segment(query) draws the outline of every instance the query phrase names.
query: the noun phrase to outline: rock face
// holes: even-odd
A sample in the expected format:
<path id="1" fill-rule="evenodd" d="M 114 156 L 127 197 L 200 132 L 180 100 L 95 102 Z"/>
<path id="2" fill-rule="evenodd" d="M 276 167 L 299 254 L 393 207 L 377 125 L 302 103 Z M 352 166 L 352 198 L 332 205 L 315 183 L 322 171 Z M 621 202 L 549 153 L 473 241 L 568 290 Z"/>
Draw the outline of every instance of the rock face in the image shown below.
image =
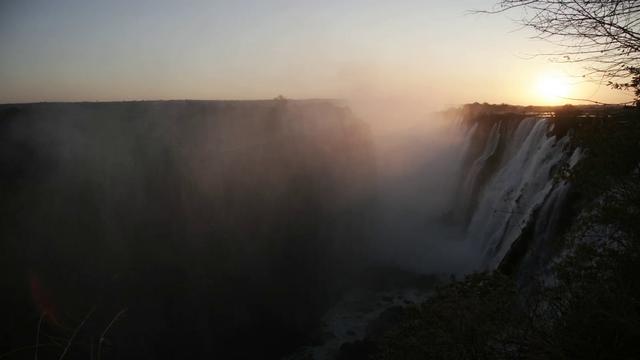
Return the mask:
<path id="1" fill-rule="evenodd" d="M 477 112 L 468 107 L 452 115 L 459 123 L 460 141 L 453 150 L 462 152 L 461 156 L 447 156 L 460 162 L 456 179 L 458 183 L 451 209 L 446 215 L 447 223 L 460 228 L 464 235 L 460 241 L 469 247 L 473 264 L 468 267 L 473 271 L 496 270 L 512 276 L 520 286 L 526 287 L 533 276 L 542 273 L 555 255 L 553 243 L 567 217 L 565 213 L 569 210 L 570 184 L 561 177 L 563 171 L 575 165 L 583 154 L 572 142 L 568 131 L 554 131 L 556 123 L 550 116 L 525 114 L 521 112 L 497 111 L 481 105 Z M 468 309 L 457 309 L 466 315 L 488 310 L 484 306 L 472 302 L 482 297 L 478 292 L 471 295 L 461 293 L 445 301 L 436 299 L 431 305 L 430 299 L 389 308 L 368 322 L 364 335 L 342 344 L 337 355 L 340 359 L 365 359 L 389 356 L 385 347 L 401 346 L 396 354 L 401 354 L 404 346 L 409 354 L 413 345 L 407 345 L 410 341 L 398 345 L 393 342 L 404 335 L 397 329 L 403 329 L 417 342 L 414 347 L 420 347 L 421 336 L 426 336 L 422 331 L 429 328 L 429 321 L 417 326 L 429 308 L 435 317 L 456 315 L 456 306 L 467 304 Z M 500 312 L 507 311 L 495 305 L 505 300 L 500 293 L 496 298 L 486 300 Z M 442 288 L 452 292 L 468 282 L 452 282 L 453 286 Z M 460 323 L 465 324 L 470 320 L 462 316 Z M 483 284 L 483 277 L 478 275 L 478 284 Z M 496 278 L 508 278 L 496 272 Z M 443 293 L 436 291 L 436 297 Z M 430 234 L 425 230 L 425 238 Z M 443 333 L 445 338 L 451 333 Z"/>
<path id="2" fill-rule="evenodd" d="M 477 268 L 492 270 L 498 268 L 507 273 L 518 273 L 518 277 L 525 277 L 535 268 L 539 270 L 548 259 L 549 243 L 556 233 L 569 190 L 569 184 L 560 178 L 561 171 L 576 164 L 581 155 L 581 150 L 571 146 L 569 135 L 557 136 L 552 132 L 554 125 L 549 117 L 489 113 L 467 116 L 463 125 L 467 133 L 465 138 L 467 153 L 463 165 L 464 169 L 459 192 L 460 196 L 456 204 L 458 219 L 466 225 L 467 241 L 473 244 L 479 254 Z"/>
<path id="3" fill-rule="evenodd" d="M 128 309 L 109 331 L 109 345 L 103 345 L 103 358 L 166 358 L 223 356 L 227 358 L 275 358 L 302 340 L 361 260 L 358 255 L 364 233 L 374 168 L 368 129 L 346 109 L 325 101 L 193 101 L 0 105 L 1 222 L 3 287 L 10 296 L 3 298 L 3 322 L 14 327 L 3 326 L 0 352 L 32 344 L 39 312 L 46 311 L 48 332 L 74 328 L 94 308 L 69 356 L 87 357 L 91 337 L 96 338 L 120 309 Z"/>

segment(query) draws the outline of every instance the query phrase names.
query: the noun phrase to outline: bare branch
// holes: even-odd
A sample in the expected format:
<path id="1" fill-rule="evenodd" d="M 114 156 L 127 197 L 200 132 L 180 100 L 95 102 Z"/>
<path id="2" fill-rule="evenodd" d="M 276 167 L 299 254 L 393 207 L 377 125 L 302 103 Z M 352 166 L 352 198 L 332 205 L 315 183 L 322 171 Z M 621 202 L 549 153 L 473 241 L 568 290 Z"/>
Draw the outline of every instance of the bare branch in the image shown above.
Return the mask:
<path id="1" fill-rule="evenodd" d="M 66 346 L 58 359 L 58 360 L 62 360 L 68 351 L 71 345 L 77 334 L 82 327 L 95 310 L 95 308 L 92 308 L 83 319 L 76 329 L 75 329 Z"/>
<path id="2" fill-rule="evenodd" d="M 521 11 L 519 24 L 536 32 L 533 38 L 548 41 L 559 47 L 559 51 L 540 55 L 550 57 L 552 61 L 560 63 L 584 63 L 585 77 L 596 77 L 600 83 L 606 82 L 609 86 L 619 89 L 635 90 L 628 84 L 636 84 L 630 80 L 640 76 L 635 69 L 640 69 L 640 0 L 599 1 L 587 0 L 499 0 L 492 10 L 476 10 L 471 13 L 494 14 L 517 10 Z M 595 103 L 600 102 L 583 99 L 575 99 Z"/>
<path id="3" fill-rule="evenodd" d="M 100 337 L 97 350 L 97 360 L 101 360 L 101 351 L 104 340 L 107 333 L 113 325 L 127 310 L 125 307 L 124 309 L 123 309 L 117 313 L 107 326 L 100 336 Z"/>
<path id="4" fill-rule="evenodd" d="M 34 359 L 37 360 L 38 360 L 39 345 L 40 335 L 41 325 L 44 318 L 46 314 L 46 312 L 42 312 L 39 319 L 37 327 L 36 340 L 35 350 Z"/>

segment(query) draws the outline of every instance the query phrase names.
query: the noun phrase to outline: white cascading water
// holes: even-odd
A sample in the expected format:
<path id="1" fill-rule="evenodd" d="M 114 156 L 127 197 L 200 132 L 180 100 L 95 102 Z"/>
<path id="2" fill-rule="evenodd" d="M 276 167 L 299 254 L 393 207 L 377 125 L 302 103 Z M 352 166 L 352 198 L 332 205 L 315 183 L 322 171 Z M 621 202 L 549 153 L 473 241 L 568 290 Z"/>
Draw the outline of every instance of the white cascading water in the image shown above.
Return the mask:
<path id="1" fill-rule="evenodd" d="M 527 226 L 534 226 L 534 243 L 528 245 L 537 247 L 553 232 L 568 189 L 568 184 L 555 178 L 556 170 L 566 162 L 571 166 L 576 163 L 580 155 L 579 149 L 572 154 L 567 152 L 569 139 L 565 136 L 559 139 L 553 135 L 549 135 L 550 122 L 543 118 L 528 118 L 521 121 L 516 130 L 505 139 L 505 145 L 499 165 L 479 192 L 477 203 L 467 229 L 467 241 L 472 243 L 479 255 L 477 267 L 481 269 L 495 269 Z M 482 154 L 476 159 L 466 175 L 463 191 L 467 199 L 478 182 L 477 178 L 489 157 L 495 153 L 500 136 L 501 123 L 496 123 L 491 131 Z"/>
<path id="2" fill-rule="evenodd" d="M 478 178 L 483 169 L 490 158 L 495 155 L 501 137 L 500 128 L 502 123 L 495 123 L 491 130 L 485 147 L 482 153 L 473 163 L 469 171 L 465 174 L 464 184 L 462 188 L 462 205 L 467 207 L 470 203 L 474 188 L 477 186 Z M 470 131 L 470 136 L 465 140 L 470 142 L 474 134 L 478 124 L 474 124 L 474 126 Z M 469 145 L 465 145 L 465 148 L 469 148 Z"/>
<path id="3" fill-rule="evenodd" d="M 497 122 L 486 132 L 480 131 L 480 123 L 453 122 L 441 128 L 422 129 L 416 126 L 392 135 L 385 133 L 377 139 L 379 167 L 385 170 L 379 185 L 380 209 L 374 225 L 373 248 L 375 259 L 395 266 L 421 273 L 452 274 L 460 275 L 475 271 L 496 268 L 528 225 L 533 232 L 525 253 L 518 261 L 518 278 L 545 269 L 547 246 L 557 226 L 570 185 L 556 178 L 557 171 L 562 165 L 574 166 L 581 156 L 579 149 L 570 154 L 569 137 L 558 138 L 549 134 L 552 124 L 545 118 L 527 118 L 516 124 Z M 322 345 L 307 349 L 314 359 L 332 359 L 342 343 L 364 339 L 369 323 L 389 307 L 406 305 L 403 298 L 415 303 L 430 297 L 429 290 L 400 287 L 375 291 L 351 291 L 324 317 L 325 331 L 335 336 Z M 473 148 L 472 142 L 484 142 L 484 149 Z"/>

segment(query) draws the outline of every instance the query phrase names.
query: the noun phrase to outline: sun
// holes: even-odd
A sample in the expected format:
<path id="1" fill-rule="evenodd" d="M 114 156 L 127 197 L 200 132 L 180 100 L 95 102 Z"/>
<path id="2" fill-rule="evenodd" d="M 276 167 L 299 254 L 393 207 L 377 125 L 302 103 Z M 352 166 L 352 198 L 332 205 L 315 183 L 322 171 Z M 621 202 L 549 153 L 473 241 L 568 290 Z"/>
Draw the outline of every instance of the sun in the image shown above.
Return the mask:
<path id="1" fill-rule="evenodd" d="M 560 74 L 544 74 L 538 79 L 536 90 L 540 99 L 547 103 L 559 103 L 565 101 L 570 91 L 570 84 L 567 76 Z"/>

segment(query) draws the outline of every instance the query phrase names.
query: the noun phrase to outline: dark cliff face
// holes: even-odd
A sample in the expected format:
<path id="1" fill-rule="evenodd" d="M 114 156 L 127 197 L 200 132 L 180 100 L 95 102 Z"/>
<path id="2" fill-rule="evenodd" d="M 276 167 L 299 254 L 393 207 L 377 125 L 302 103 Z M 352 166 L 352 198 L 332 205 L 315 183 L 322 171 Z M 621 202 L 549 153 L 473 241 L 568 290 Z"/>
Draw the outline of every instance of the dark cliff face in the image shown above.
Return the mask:
<path id="1" fill-rule="evenodd" d="M 78 334 L 69 357 L 83 357 L 117 312 L 128 309 L 109 331 L 109 343 L 102 348 L 104 358 L 167 358 L 217 356 L 273 358 L 305 340 L 305 335 L 358 266 L 374 172 L 368 129 L 345 109 L 326 102 L 265 101 L 247 102 L 171 102 L 150 102 L 7 105 L 0 107 L 1 222 L 3 282 L 6 296 L 2 301 L 3 319 L 1 352 L 33 344 L 39 313 L 45 312 L 46 332 L 67 337 L 87 313 L 91 315 Z M 53 346 L 42 349 L 41 357 L 59 355 L 61 349 Z"/>
<path id="2" fill-rule="evenodd" d="M 468 228 L 468 241 L 482 242 L 479 248 L 489 265 L 482 268 L 490 270 L 496 269 L 517 279 L 519 285 L 524 286 L 543 273 L 549 273 L 552 261 L 566 251 L 563 238 L 578 216 L 595 201 L 594 190 L 585 191 L 583 183 L 590 183 L 602 178 L 626 176 L 636 162 L 633 139 L 633 125 L 638 113 L 629 108 L 606 106 L 521 107 L 506 105 L 470 104 L 463 108 L 460 115 L 467 132 L 466 157 L 462 164 L 464 176 L 461 182 L 460 219 Z M 590 165 L 591 159 L 602 157 L 603 149 L 616 154 L 596 166 Z M 572 175 L 584 167 L 602 169 L 579 177 Z M 632 165 L 612 166 L 624 160 Z M 603 137 L 594 140 L 597 134 Z"/>
<path id="3" fill-rule="evenodd" d="M 363 340 L 347 344 L 340 349 L 345 358 L 451 359 L 578 358 L 635 358 L 639 352 L 638 306 L 640 297 L 640 225 L 640 123 L 637 109 L 605 107 L 597 108 L 590 107 L 568 108 L 564 107 L 543 116 L 501 117 L 470 120 L 475 129 L 465 139 L 483 146 L 469 145 L 467 167 L 475 164 L 486 166 L 490 161 L 476 162 L 486 154 L 500 159 L 484 183 L 471 181 L 467 184 L 481 187 L 466 241 L 480 242 L 480 250 L 494 250 L 493 244 L 505 244 L 489 271 L 472 274 L 438 288 L 430 298 L 415 306 L 389 309 L 378 318 Z M 510 132 L 504 121 L 513 121 L 515 130 Z"/>
<path id="4" fill-rule="evenodd" d="M 548 159 L 556 155 L 573 154 L 567 161 L 534 173 L 528 179 L 530 184 L 538 174 L 553 173 L 555 181 L 547 184 L 551 191 L 540 197 L 539 205 L 530 209 L 528 220 L 518 231 L 514 241 L 496 271 L 474 274 L 437 289 L 432 297 L 418 306 L 400 309 L 380 317 L 390 319 L 383 334 L 372 332 L 365 340 L 344 349 L 347 356 L 354 352 L 363 358 L 468 359 L 482 358 L 493 359 L 600 358 L 621 359 L 638 357 L 640 283 L 638 279 L 640 260 L 640 227 L 637 219 L 640 214 L 640 119 L 638 109 L 605 107 L 597 109 L 581 107 L 569 113 L 559 111 L 544 120 L 538 118 L 532 129 L 546 127 L 547 133 L 538 135 L 541 144 L 556 144 L 541 153 L 540 159 Z M 519 219 L 520 211 L 510 211 L 505 215 L 486 216 L 501 218 L 509 225 L 511 217 Z M 486 186 L 499 188 L 505 178 L 494 175 Z M 490 194 L 500 201 L 497 190 Z M 544 150 L 544 146 L 530 148 Z"/>
<path id="5" fill-rule="evenodd" d="M 562 177 L 562 173 L 576 164 L 582 156 L 582 150 L 574 145 L 567 130 L 561 128 L 562 120 L 556 111 L 507 106 L 471 104 L 462 109 L 463 126 L 467 128 L 466 155 L 462 165 L 464 175 L 461 183 L 459 219 L 467 228 L 467 240 L 478 244 L 477 251 L 482 259 L 479 269 L 498 270 L 516 277 L 520 283 L 526 283 L 537 273 L 544 270 L 556 253 L 552 240 L 562 232 L 567 222 L 567 200 L 572 196 L 571 183 Z"/>

